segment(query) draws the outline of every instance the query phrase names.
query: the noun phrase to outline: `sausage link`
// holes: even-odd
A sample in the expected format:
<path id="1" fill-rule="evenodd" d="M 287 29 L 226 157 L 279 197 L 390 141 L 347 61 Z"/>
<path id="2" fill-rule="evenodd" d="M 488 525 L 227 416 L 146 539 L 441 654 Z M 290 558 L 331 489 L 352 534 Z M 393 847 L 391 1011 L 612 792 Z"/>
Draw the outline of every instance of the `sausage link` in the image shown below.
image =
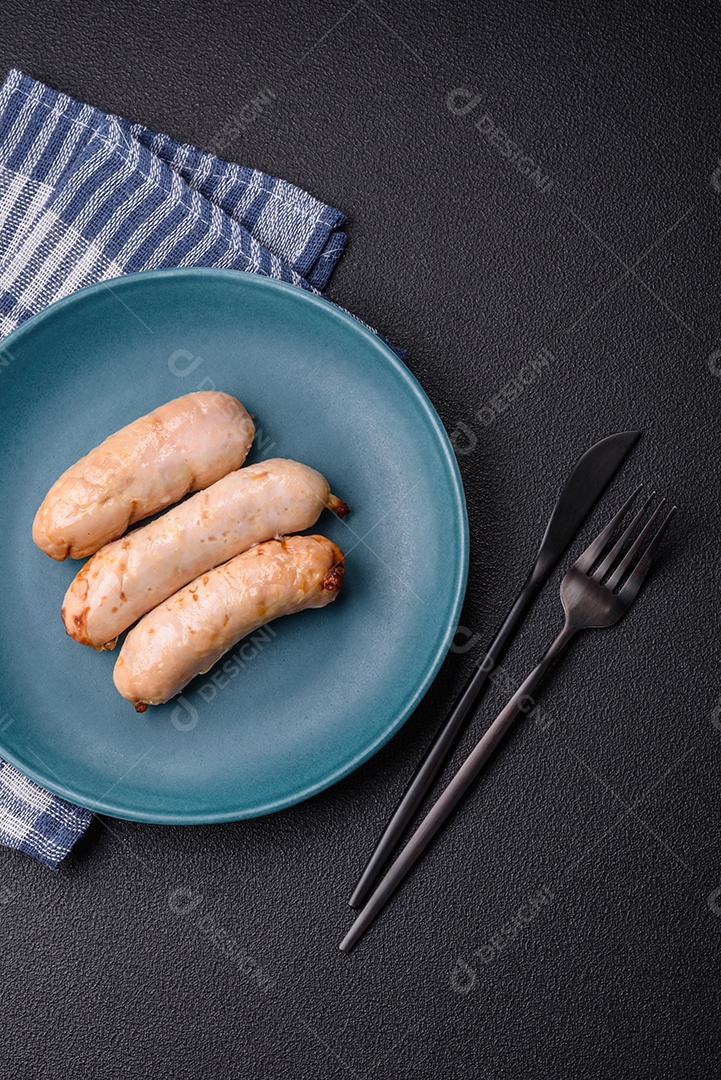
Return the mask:
<path id="1" fill-rule="evenodd" d="M 307 529 L 314 525 L 326 505 L 340 514 L 348 508 L 330 492 L 329 484 L 319 472 L 294 460 L 272 459 L 232 472 L 158 518 L 100 549 L 80 570 L 65 595 L 62 614 L 67 633 L 81 643 L 98 648 L 113 648 L 117 636 L 140 618 L 193 579 L 263 541 Z"/>
<path id="2" fill-rule="evenodd" d="M 235 397 L 216 391 L 198 391 L 173 400 L 119 430 L 65 471 L 49 490 L 33 521 L 32 536 L 37 545 L 55 560 L 86 557 L 124 533 L 129 525 L 161 510 L 192 492 L 203 489 L 243 463 L 252 443 L 256 429 L 249 414 Z"/>
<path id="3" fill-rule="evenodd" d="M 145 616 L 127 635 L 114 668 L 114 684 L 122 696 L 133 703 L 137 711 L 144 712 L 148 704 L 160 704 L 177 695 L 192 678 L 209 670 L 227 651 L 248 634 L 276 618 L 308 608 L 321 607 L 334 600 L 342 584 L 344 556 L 338 547 L 323 536 L 293 536 L 260 544 L 203 575 Z"/>

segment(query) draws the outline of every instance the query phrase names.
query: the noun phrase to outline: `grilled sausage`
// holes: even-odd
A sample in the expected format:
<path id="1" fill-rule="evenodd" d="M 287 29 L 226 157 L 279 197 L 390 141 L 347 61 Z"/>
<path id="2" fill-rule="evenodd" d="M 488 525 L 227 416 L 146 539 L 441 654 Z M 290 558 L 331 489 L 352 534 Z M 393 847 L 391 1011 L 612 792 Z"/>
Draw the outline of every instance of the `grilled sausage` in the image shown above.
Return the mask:
<path id="1" fill-rule="evenodd" d="M 319 472 L 293 460 L 272 459 L 232 472 L 158 518 L 100 549 L 81 569 L 66 593 L 62 613 L 67 633 L 80 642 L 98 648 L 113 648 L 117 635 L 193 579 L 262 541 L 307 529 L 314 525 L 326 505 L 342 515 L 348 508 L 331 493 L 327 481 Z"/>
<path id="2" fill-rule="evenodd" d="M 137 711 L 144 712 L 148 704 L 161 704 L 179 693 L 192 678 L 209 670 L 219 658 L 245 636 L 276 618 L 308 608 L 321 607 L 334 600 L 342 584 L 344 556 L 338 547 L 323 536 L 294 536 L 257 545 L 192 582 L 144 617 L 127 635 L 114 668 L 114 683 L 122 696 L 133 703 Z"/>
<path id="3" fill-rule="evenodd" d="M 200 391 L 173 400 L 114 433 L 63 473 L 47 494 L 33 521 L 32 534 L 34 542 L 53 559 L 83 558 L 124 533 L 129 525 L 171 505 L 188 493 L 205 488 L 243 463 L 256 432 L 249 414 L 237 399 L 217 391 Z"/>

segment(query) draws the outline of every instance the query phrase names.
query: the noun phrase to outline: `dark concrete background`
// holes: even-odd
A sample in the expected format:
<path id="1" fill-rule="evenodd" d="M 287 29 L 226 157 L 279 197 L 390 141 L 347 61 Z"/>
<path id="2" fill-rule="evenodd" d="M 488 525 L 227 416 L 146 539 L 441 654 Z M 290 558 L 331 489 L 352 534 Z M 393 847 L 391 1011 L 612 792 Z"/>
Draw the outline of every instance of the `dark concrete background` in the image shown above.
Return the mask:
<path id="1" fill-rule="evenodd" d="M 652 483 L 680 504 L 661 566 L 630 616 L 618 628 L 581 639 L 542 693 L 540 718 L 521 724 L 415 875 L 352 957 L 336 950 L 351 917 L 345 900 L 384 820 L 477 652 L 452 653 L 419 712 L 387 747 L 353 776 L 310 802 L 263 820 L 209 828 L 173 829 L 99 820 L 57 875 L 16 854 L 0 850 L 2 955 L 0 1074 L 14 1078 L 190 1077 L 317 1078 L 717 1077 L 719 1069 L 721 683 L 718 612 L 721 172 L 719 10 L 708 4 L 489 4 L 265 3 L 54 4 L 21 0 L 3 7 L 0 66 L 19 66 L 57 88 L 205 147 L 227 140 L 224 155 L 293 180 L 348 212 L 351 241 L 328 294 L 409 348 L 409 362 L 451 432 L 463 420 L 478 441 L 460 460 L 472 524 L 472 561 L 464 624 L 480 645 L 490 638 L 526 570 L 558 488 L 573 461 L 596 437 L 638 425 L 647 433 L 575 551 L 637 480 Z M 508 681 L 519 680 L 559 624 L 558 571 L 507 658 Z M 553 359 L 504 412 L 485 424 L 473 418 L 543 348 Z M 499 128 L 539 166 L 542 183 L 528 177 L 501 150 Z M 233 119 L 264 89 L 276 96 L 243 131 Z M 506 699 L 497 682 L 459 754 Z M 459 97 L 457 87 L 478 96 L 474 109 L 458 115 Z"/>

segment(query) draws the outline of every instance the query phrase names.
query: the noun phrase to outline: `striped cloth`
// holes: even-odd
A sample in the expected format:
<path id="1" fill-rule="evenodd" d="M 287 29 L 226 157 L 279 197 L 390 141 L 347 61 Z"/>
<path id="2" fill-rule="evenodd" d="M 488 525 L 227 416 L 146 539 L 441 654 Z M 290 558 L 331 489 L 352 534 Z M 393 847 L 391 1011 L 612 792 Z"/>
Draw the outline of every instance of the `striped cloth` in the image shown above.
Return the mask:
<path id="1" fill-rule="evenodd" d="M 315 292 L 323 289 L 344 248 L 343 214 L 283 180 L 233 164 L 57 92 L 14 69 L 0 89 L 0 339 L 47 305 L 84 286 L 127 273 L 163 267 L 208 266 L 238 269 L 276 278 Z M 45 791 L 0 758 L 0 843 L 27 853 L 55 869 L 91 822 L 93 814 Z"/>

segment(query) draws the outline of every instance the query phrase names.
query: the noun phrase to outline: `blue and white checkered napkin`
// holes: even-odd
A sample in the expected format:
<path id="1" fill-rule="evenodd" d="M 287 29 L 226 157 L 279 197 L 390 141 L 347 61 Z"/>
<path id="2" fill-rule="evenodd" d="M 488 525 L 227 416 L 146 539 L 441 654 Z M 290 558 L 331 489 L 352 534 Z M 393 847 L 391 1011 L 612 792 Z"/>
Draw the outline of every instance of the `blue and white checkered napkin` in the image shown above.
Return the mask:
<path id="1" fill-rule="evenodd" d="M 14 69 L 0 90 L 0 339 L 46 305 L 86 285 L 123 274 L 162 267 L 209 266 L 238 269 L 276 278 L 315 292 L 323 289 L 345 246 L 346 236 L 340 229 L 345 215 L 283 180 L 227 162 L 143 127 L 71 99 Z M 0 758 L 0 844 L 22 850 L 55 869 L 89 825 L 93 814 L 45 791 Z"/>

